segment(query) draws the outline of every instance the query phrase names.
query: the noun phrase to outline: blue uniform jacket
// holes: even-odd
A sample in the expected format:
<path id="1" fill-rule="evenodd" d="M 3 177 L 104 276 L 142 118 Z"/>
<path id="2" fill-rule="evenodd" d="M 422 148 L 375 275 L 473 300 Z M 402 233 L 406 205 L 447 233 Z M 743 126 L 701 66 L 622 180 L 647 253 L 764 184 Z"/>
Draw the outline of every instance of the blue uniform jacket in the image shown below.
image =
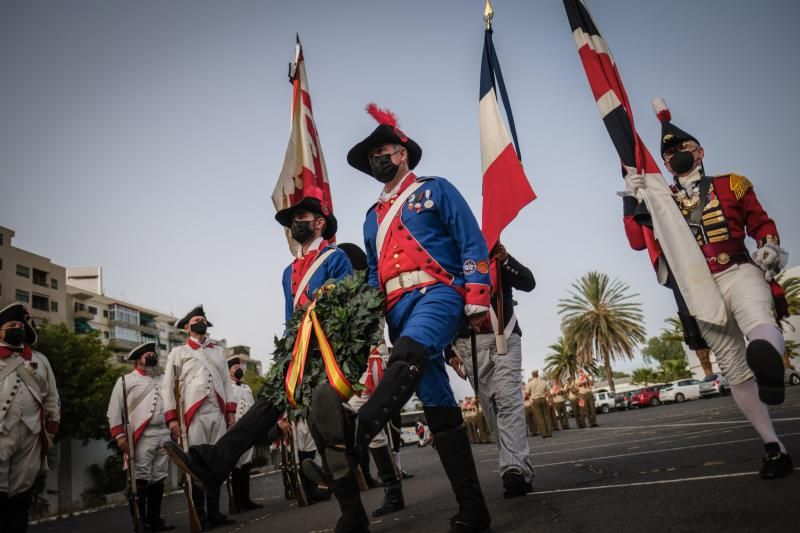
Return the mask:
<path id="1" fill-rule="evenodd" d="M 320 251 L 320 255 L 329 249 L 334 249 L 333 253 L 327 257 L 323 263 L 312 276 L 306 288 L 306 293 L 309 298 L 312 299 L 317 290 L 324 285 L 327 280 L 339 280 L 353 273 L 353 269 L 347 254 L 333 245 L 328 245 Z M 289 322 L 293 313 L 292 274 L 292 263 L 283 271 L 282 282 L 285 301 L 285 322 Z"/>

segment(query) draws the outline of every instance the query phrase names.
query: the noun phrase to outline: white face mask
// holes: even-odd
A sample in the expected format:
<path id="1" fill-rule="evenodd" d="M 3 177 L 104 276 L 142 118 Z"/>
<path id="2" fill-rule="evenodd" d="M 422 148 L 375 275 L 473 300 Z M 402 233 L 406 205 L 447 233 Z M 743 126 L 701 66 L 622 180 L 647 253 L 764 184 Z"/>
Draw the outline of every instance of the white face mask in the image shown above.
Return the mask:
<path id="1" fill-rule="evenodd" d="M 680 185 L 688 192 L 690 192 L 694 185 L 702 179 L 703 175 L 701 171 L 701 165 L 697 163 L 697 165 L 688 175 L 676 178 Z"/>

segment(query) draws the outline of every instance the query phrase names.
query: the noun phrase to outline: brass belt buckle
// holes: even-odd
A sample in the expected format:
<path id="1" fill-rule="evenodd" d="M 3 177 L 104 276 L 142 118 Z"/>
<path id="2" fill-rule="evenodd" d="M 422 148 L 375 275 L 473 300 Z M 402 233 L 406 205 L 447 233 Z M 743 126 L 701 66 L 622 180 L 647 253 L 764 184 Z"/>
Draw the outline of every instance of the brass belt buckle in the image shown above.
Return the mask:
<path id="1" fill-rule="evenodd" d="M 729 254 L 723 252 L 723 253 L 718 254 L 716 257 L 717 263 L 721 265 L 725 265 L 729 263 L 731 260 L 731 258 Z"/>

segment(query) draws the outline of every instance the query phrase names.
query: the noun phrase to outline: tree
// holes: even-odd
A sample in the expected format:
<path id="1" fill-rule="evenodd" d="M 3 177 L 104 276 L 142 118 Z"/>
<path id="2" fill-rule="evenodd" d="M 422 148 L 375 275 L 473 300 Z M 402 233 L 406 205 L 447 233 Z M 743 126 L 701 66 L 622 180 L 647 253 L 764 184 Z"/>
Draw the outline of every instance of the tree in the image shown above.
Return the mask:
<path id="1" fill-rule="evenodd" d="M 688 368 L 688 362 L 684 359 L 675 359 L 671 360 L 666 360 L 661 363 L 658 374 L 658 378 L 662 381 L 667 382 L 691 377 L 691 373 Z"/>
<path id="2" fill-rule="evenodd" d="M 263 377 L 258 374 L 254 368 L 248 367 L 245 371 L 242 380 L 243 383 L 249 386 L 255 396 L 260 390 L 264 383 Z"/>
<path id="3" fill-rule="evenodd" d="M 627 373 L 623 371 L 612 371 L 612 377 L 615 379 L 630 377 L 630 374 Z"/>
<path id="4" fill-rule="evenodd" d="M 641 351 L 643 359 L 645 363 L 655 363 L 660 365 L 662 361 L 673 359 L 686 359 L 681 342 L 675 341 L 670 339 L 668 333 L 664 332 L 661 336 L 649 338 L 646 345 Z"/>
<path id="5" fill-rule="evenodd" d="M 86 443 L 90 440 L 108 438 L 106 414 L 111 391 L 117 378 L 131 369 L 123 367 L 112 367 L 110 361 L 113 355 L 111 351 L 103 345 L 98 332 L 80 335 L 70 331 L 65 324 L 45 324 L 37 330 L 38 340 L 35 348 L 48 358 L 54 373 L 62 410 L 58 440 L 73 438 Z"/>
<path id="6" fill-rule="evenodd" d="M 632 376 L 632 383 L 647 386 L 651 383 L 658 381 L 658 376 L 656 372 L 652 368 L 648 368 L 639 368 L 634 370 Z"/>
<path id="7" fill-rule="evenodd" d="M 575 379 L 578 371 L 583 370 L 593 375 L 597 375 L 597 368 L 593 361 L 589 361 L 583 365 L 579 364 L 575 344 L 561 335 L 555 343 L 549 346 L 551 353 L 546 356 L 544 371 L 550 378 L 561 383 L 567 378 Z"/>
<path id="8" fill-rule="evenodd" d="M 636 346 L 645 341 L 644 319 L 640 303 L 632 300 L 637 294 L 631 294 L 627 285 L 618 279 L 611 281 L 606 273 L 589 272 L 576 282 L 572 284 L 573 290 L 568 298 L 559 300 L 559 313 L 562 318 L 562 327 L 566 335 L 575 340 L 578 362 L 586 362 L 595 358 L 603 362 L 610 390 L 615 391 L 611 364 L 612 360 L 622 358 L 633 359 Z"/>
<path id="9" fill-rule="evenodd" d="M 661 337 L 665 340 L 675 341 L 680 343 L 684 343 L 684 338 L 683 327 L 678 316 L 673 316 L 665 320 L 668 328 L 662 331 Z M 707 348 L 703 349 L 694 350 L 705 375 L 707 376 L 713 373 L 713 370 L 710 358 L 710 349 Z"/>
<path id="10" fill-rule="evenodd" d="M 776 280 L 784 289 L 788 307 L 788 313 L 791 315 L 800 315 L 800 277 L 795 276 L 787 278 L 785 274 L 778 276 Z M 791 364 L 791 358 L 797 355 L 799 345 L 793 341 L 787 341 L 786 345 L 786 349 L 783 355 L 783 360 L 785 368 L 794 368 Z M 791 327 L 787 320 L 783 322 Z"/>

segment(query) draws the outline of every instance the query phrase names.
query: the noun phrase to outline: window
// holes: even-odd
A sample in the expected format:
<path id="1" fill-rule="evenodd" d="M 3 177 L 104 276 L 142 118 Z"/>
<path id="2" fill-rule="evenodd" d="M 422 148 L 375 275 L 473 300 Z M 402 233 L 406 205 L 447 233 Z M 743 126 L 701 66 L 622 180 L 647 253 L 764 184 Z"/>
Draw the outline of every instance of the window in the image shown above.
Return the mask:
<path id="1" fill-rule="evenodd" d="M 99 310 L 95 307 L 91 306 L 88 307 L 88 312 L 94 315 L 97 315 L 98 311 Z"/>
<path id="2" fill-rule="evenodd" d="M 16 270 L 17 275 L 22 277 L 29 278 L 30 276 L 30 270 L 28 267 L 21 265 L 17 265 Z"/>
<path id="3" fill-rule="evenodd" d="M 111 306 L 109 316 L 109 320 L 126 323 L 138 326 L 140 321 L 139 313 L 137 310 L 116 304 Z"/>
<path id="4" fill-rule="evenodd" d="M 106 339 L 109 339 L 109 333 L 108 331 L 104 331 L 103 333 L 103 337 Z"/>
<path id="5" fill-rule="evenodd" d="M 2 246 L 4 242 L 4 234 L 0 233 L 0 246 Z"/>
<path id="6" fill-rule="evenodd" d="M 109 313 L 108 310 L 104 310 L 103 312 L 103 316 L 104 318 L 108 318 L 109 317 Z"/>
<path id="7" fill-rule="evenodd" d="M 47 272 L 42 271 L 34 268 L 33 271 L 33 283 L 37 285 L 47 287 Z"/>
<path id="8" fill-rule="evenodd" d="M 58 280 L 54 278 L 53 277 L 50 281 L 50 285 L 52 289 L 58 289 Z"/>
<path id="9" fill-rule="evenodd" d="M 48 297 L 35 294 L 32 297 L 32 306 L 34 309 L 46 311 L 50 310 L 49 302 Z"/>
<path id="10" fill-rule="evenodd" d="M 140 342 L 139 332 L 135 330 L 119 326 L 114 326 L 111 331 L 111 340 L 122 340 L 134 342 Z"/>
<path id="11" fill-rule="evenodd" d="M 17 289 L 19 290 L 16 290 L 15 299 L 20 302 L 27 303 L 29 302 L 29 293 L 25 291 L 21 290 Z"/>
<path id="12" fill-rule="evenodd" d="M 50 304 L 50 311 L 53 312 L 58 312 L 58 302 L 54 301 L 51 301 Z"/>
<path id="13" fill-rule="evenodd" d="M 75 302 L 74 309 L 74 311 L 78 312 L 83 311 L 85 310 L 85 306 L 84 304 L 79 302 Z"/>
<path id="14" fill-rule="evenodd" d="M 0 271 L 2 270 L 3 262 L 1 258 L 0 259 Z M 2 235 L 1 233 L 0 236 Z"/>

